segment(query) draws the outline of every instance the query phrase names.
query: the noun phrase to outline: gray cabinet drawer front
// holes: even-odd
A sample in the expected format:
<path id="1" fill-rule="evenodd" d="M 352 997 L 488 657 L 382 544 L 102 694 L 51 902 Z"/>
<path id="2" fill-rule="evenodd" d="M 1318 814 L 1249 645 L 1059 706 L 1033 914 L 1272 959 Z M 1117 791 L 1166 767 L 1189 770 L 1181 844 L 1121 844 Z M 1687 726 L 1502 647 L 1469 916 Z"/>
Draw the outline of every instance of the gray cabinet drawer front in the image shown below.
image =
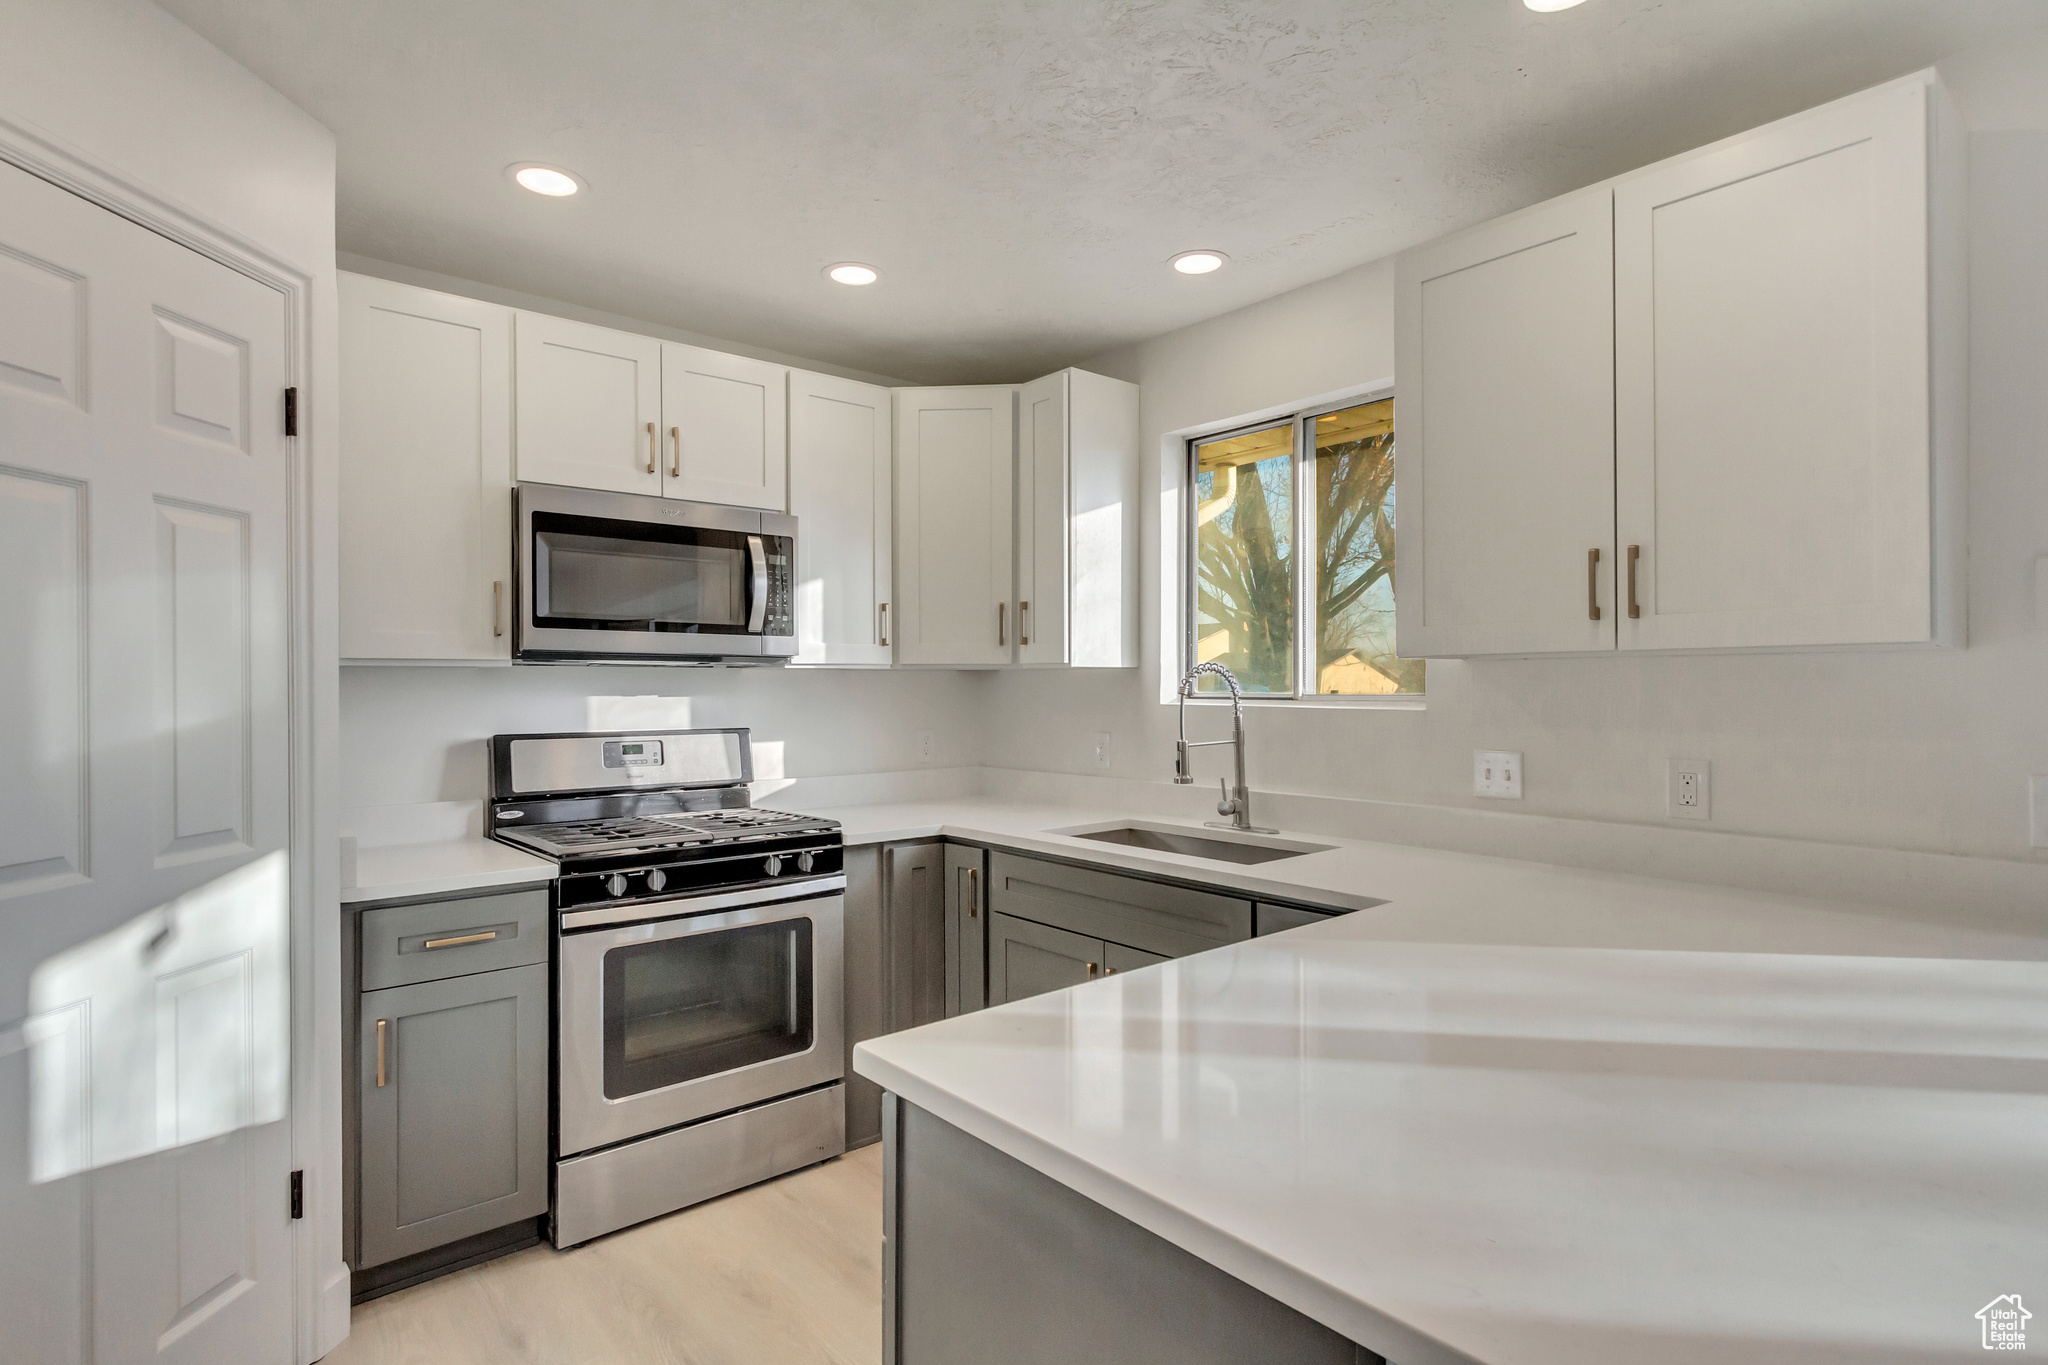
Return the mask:
<path id="1" fill-rule="evenodd" d="M 999 852 L 991 855 L 989 909 L 1172 958 L 1252 937 L 1252 904 L 1248 901 Z"/>
<path id="2" fill-rule="evenodd" d="M 368 991 L 548 961 L 548 892 L 543 888 L 504 894 L 468 897 L 360 911 L 362 989 Z"/>
<path id="3" fill-rule="evenodd" d="M 1256 904 L 1256 934 L 1263 936 L 1310 924 L 1322 923 L 1334 918 L 1333 914 L 1289 906 L 1261 902 Z"/>
<path id="4" fill-rule="evenodd" d="M 1004 1003 L 1096 980 L 1101 970 L 1104 944 L 1098 939 L 993 912 L 990 917 L 989 952 L 992 1003 Z"/>

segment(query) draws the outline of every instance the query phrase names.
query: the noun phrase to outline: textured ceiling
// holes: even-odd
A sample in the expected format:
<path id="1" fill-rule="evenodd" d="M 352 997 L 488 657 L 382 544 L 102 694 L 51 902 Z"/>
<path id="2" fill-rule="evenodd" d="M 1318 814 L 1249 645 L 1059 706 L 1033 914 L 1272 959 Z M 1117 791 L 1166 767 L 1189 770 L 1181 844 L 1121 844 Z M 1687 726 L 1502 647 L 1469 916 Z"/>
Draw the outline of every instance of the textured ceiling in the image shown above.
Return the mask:
<path id="1" fill-rule="evenodd" d="M 1516 0 L 1103 0 L 942 0 L 920 4 L 831 0 L 490 0 L 164 0 L 160 2 L 332 128 L 339 141 L 339 241 L 343 250 L 921 382 L 1015 381 L 1308 283 L 1430 237 L 2048 22 L 2042 0 L 1594 0 L 1562 14 L 1535 15 Z M 589 185 L 574 199 L 548 201 L 513 187 L 504 168 L 526 158 L 567 166 Z M 1231 265 L 1207 278 L 1174 275 L 1166 258 L 1195 246 L 1225 250 Z M 877 265 L 883 281 L 858 291 L 824 281 L 821 266 L 849 258 Z"/>

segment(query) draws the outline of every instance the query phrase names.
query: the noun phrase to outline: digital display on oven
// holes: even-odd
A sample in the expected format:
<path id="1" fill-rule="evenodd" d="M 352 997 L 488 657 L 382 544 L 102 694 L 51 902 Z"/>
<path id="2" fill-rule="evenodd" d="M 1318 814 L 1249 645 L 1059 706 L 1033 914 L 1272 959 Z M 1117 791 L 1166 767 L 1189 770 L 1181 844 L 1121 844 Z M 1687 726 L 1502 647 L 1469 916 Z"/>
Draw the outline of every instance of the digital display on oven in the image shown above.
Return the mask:
<path id="1" fill-rule="evenodd" d="M 604 745 L 603 762 L 606 768 L 664 765 L 662 741 L 652 739 L 637 741 L 606 741 Z"/>

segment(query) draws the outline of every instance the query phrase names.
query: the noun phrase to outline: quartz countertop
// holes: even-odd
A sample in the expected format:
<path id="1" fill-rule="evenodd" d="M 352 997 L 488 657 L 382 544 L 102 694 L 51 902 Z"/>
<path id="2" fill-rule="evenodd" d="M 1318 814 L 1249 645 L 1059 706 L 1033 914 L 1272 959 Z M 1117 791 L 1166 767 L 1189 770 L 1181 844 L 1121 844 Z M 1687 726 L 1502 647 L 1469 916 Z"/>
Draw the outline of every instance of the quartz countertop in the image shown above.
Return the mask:
<path id="1" fill-rule="evenodd" d="M 1979 1352 L 1978 1310 L 2003 1293 L 2048 1292 L 2048 965 L 2039 961 L 1782 952 L 1420 941 L 1410 916 L 1395 916 L 1390 941 L 1382 907 L 865 1042 L 854 1052 L 857 1072 L 1401 1365 L 1723 1365 L 1727 1362 L 1930 1362 Z M 1459 917 L 1457 901 L 1492 884 L 1485 868 L 1429 886 L 1429 863 L 1362 851 L 1353 890 L 1429 900 L 1468 939 L 1532 915 L 1607 937 L 1612 907 L 1572 906 L 1566 881 L 1517 870 L 1517 911 Z M 1653 918 L 1688 908 L 1703 891 L 1637 883 L 1633 899 Z M 1715 932 L 1769 942 L 1767 905 L 1742 928 Z M 1819 923 L 1794 926 L 1794 942 L 1827 934 Z"/>
<path id="2" fill-rule="evenodd" d="M 556 876 L 557 863 L 480 836 L 428 842 L 363 846 L 357 850 L 355 884 L 342 890 L 340 899 L 344 905 L 544 883 Z"/>

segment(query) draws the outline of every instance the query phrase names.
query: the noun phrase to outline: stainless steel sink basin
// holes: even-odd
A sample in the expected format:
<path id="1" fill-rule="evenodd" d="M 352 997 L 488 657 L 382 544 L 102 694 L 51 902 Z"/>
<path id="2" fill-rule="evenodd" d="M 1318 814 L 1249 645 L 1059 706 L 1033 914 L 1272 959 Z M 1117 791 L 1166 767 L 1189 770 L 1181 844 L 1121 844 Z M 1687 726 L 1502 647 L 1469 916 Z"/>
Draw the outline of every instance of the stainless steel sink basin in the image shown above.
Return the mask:
<path id="1" fill-rule="evenodd" d="M 1155 826 L 1125 825 L 1108 828 L 1055 831 L 1083 839 L 1240 864 L 1260 864 L 1327 850 L 1328 846 L 1248 837 L 1210 836 Z"/>

